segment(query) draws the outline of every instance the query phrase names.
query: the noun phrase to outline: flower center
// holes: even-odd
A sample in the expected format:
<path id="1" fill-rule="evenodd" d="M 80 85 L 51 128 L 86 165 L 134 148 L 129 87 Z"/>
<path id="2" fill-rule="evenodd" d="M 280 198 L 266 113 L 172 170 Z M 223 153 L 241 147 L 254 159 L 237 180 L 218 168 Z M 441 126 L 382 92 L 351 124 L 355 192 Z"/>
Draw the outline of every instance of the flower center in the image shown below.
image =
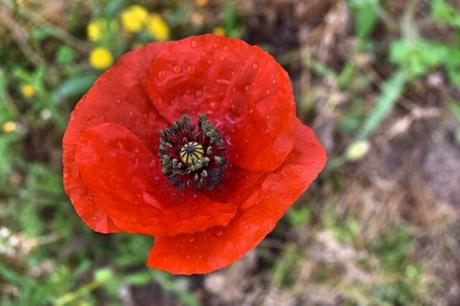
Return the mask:
<path id="1" fill-rule="evenodd" d="M 195 141 L 191 141 L 186 144 L 181 148 L 180 153 L 180 157 L 183 162 L 188 166 L 190 166 L 203 157 L 204 153 L 203 146 Z"/>
<path id="2" fill-rule="evenodd" d="M 210 190 L 220 183 L 223 172 L 227 165 L 225 157 L 225 149 L 223 137 L 217 131 L 213 124 L 205 120 L 206 115 L 200 115 L 196 123 L 192 124 L 189 116 L 184 116 L 179 120 L 173 122 L 172 127 L 164 129 L 160 134 L 159 156 L 163 166 L 163 174 L 171 181 L 173 185 L 182 189 L 189 187 L 198 189 L 207 188 Z"/>

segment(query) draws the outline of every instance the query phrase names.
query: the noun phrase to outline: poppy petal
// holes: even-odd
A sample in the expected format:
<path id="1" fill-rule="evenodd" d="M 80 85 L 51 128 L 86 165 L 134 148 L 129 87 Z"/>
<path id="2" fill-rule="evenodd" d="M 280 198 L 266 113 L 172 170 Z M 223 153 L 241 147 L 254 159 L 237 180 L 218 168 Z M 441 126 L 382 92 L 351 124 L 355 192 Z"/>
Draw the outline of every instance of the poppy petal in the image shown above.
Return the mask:
<path id="1" fill-rule="evenodd" d="M 256 46 L 252 46 L 240 40 L 214 35 L 203 35 L 184 39 L 172 43 L 151 63 L 146 85 L 148 94 L 159 113 L 171 123 L 185 114 L 191 115 L 195 119 L 200 114 L 207 114 L 209 119 L 225 136 L 227 143 L 227 156 L 231 163 L 252 171 L 270 171 L 276 169 L 281 164 L 292 149 L 294 144 L 295 104 L 290 82 L 287 74 L 272 56 Z"/>
<path id="2" fill-rule="evenodd" d="M 76 211 L 82 219 L 89 227 L 98 232 L 107 233 L 120 231 L 104 211 L 92 201 L 94 197 L 82 182 L 78 168 L 75 163 L 75 157 L 76 147 L 82 131 L 89 127 L 105 122 L 115 122 L 127 127 L 138 137 L 150 147 L 158 147 L 158 135 L 154 132 L 163 129 L 165 122 L 151 105 L 150 99 L 146 96 L 144 84 L 149 64 L 169 43 L 155 43 L 129 53 L 124 56 L 113 66 L 101 75 L 85 96 L 79 101 L 71 115 L 63 140 L 64 188 L 70 199 Z"/>
<path id="3" fill-rule="evenodd" d="M 173 235 L 201 231 L 216 225 L 222 226 L 228 224 L 236 213 L 237 205 L 215 202 L 198 193 L 188 199 L 178 203 L 168 202 L 161 198 L 162 194 L 157 192 L 171 185 L 161 174 L 161 169 L 158 168 L 158 157 L 151 152 L 138 138 L 126 128 L 116 123 L 104 123 L 87 129 L 81 134 L 75 157 L 83 182 L 93 196 L 91 200 L 104 210 L 114 222 L 118 228 L 134 233 L 141 233 L 155 235 Z"/>
<path id="4" fill-rule="evenodd" d="M 295 132 L 296 140 L 294 148 L 280 168 L 266 175 L 259 189 L 246 200 L 233 220 L 226 227 L 214 227 L 200 233 L 185 234 L 174 237 L 157 237 L 147 260 L 147 265 L 176 274 L 184 274 L 207 273 L 225 267 L 241 257 L 258 244 L 275 226 L 278 221 L 292 204 L 309 186 L 324 167 L 327 159 L 325 151 L 310 128 L 297 121 Z"/>

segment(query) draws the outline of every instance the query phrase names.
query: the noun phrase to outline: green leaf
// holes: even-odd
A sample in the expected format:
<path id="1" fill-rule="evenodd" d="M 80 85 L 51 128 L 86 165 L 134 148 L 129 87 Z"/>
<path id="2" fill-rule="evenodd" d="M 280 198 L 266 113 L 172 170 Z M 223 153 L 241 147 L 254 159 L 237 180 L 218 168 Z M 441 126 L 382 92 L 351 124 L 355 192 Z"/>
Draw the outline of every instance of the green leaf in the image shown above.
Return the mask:
<path id="1" fill-rule="evenodd" d="M 379 0 L 349 0 L 348 3 L 352 10 L 355 24 L 355 29 L 357 36 L 363 40 L 369 36 L 373 30 L 377 22 L 377 14 L 376 14 L 379 4 Z"/>
<path id="2" fill-rule="evenodd" d="M 66 64 L 71 63 L 74 61 L 75 57 L 75 51 L 70 47 L 65 45 L 61 45 L 63 46 L 60 46 L 56 53 L 55 57 L 55 61 L 59 64 Z"/>
<path id="3" fill-rule="evenodd" d="M 70 97 L 78 96 L 84 94 L 93 83 L 94 83 L 98 76 L 98 74 L 92 73 L 94 74 L 89 74 L 81 76 L 72 77 L 63 82 L 56 90 L 54 96 L 54 100 L 57 104 L 63 99 Z"/>
<path id="4" fill-rule="evenodd" d="M 357 137 L 359 139 L 364 139 L 368 137 L 381 123 L 387 116 L 401 95 L 407 80 L 407 77 L 404 71 L 398 71 L 392 75 L 390 79 L 383 83 L 382 87 L 382 91 L 380 95 L 377 99 L 375 106 L 367 116 Z"/>
<path id="5" fill-rule="evenodd" d="M 431 4 L 432 14 L 434 20 L 439 22 L 460 28 L 460 13 L 455 11 L 456 9 L 450 5 L 444 0 L 433 0 Z"/>
<path id="6" fill-rule="evenodd" d="M 449 49 L 444 45 L 437 42 L 429 41 L 418 38 L 412 40 L 408 39 L 403 39 L 393 42 L 390 47 L 390 61 L 400 66 L 406 73 L 409 78 L 415 78 L 428 72 L 432 68 L 441 64 L 449 57 Z"/>

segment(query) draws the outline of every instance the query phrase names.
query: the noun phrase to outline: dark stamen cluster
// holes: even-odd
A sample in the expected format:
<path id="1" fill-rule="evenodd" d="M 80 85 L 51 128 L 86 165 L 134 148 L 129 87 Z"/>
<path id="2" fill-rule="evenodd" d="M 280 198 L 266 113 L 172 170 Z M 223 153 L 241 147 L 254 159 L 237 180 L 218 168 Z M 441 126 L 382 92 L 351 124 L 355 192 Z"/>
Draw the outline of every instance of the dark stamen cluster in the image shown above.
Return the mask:
<path id="1" fill-rule="evenodd" d="M 225 150 L 224 141 L 217 131 L 213 124 L 205 120 L 207 115 L 200 115 L 196 123 L 192 124 L 189 116 L 183 116 L 181 119 L 174 122 L 171 128 L 166 128 L 161 132 L 160 137 L 159 156 L 163 165 L 163 174 L 171 181 L 173 185 L 182 189 L 186 187 L 191 187 L 199 189 L 206 188 L 210 190 L 220 183 L 220 179 L 227 164 L 225 157 Z"/>

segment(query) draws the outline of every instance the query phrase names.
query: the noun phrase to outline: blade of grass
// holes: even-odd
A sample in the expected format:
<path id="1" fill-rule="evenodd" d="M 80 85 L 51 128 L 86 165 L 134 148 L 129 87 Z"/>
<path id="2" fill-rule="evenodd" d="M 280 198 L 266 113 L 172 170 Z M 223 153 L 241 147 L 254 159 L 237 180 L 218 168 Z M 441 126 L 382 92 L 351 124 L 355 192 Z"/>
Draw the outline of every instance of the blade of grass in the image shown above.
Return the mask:
<path id="1" fill-rule="evenodd" d="M 407 79 L 405 72 L 401 70 L 399 70 L 392 75 L 389 80 L 384 83 L 381 88 L 381 93 L 377 100 L 374 108 L 370 112 L 364 121 L 362 127 L 360 131 L 356 137 L 359 140 L 365 139 L 376 130 L 384 119 L 386 118 L 401 95 L 404 89 Z"/>

